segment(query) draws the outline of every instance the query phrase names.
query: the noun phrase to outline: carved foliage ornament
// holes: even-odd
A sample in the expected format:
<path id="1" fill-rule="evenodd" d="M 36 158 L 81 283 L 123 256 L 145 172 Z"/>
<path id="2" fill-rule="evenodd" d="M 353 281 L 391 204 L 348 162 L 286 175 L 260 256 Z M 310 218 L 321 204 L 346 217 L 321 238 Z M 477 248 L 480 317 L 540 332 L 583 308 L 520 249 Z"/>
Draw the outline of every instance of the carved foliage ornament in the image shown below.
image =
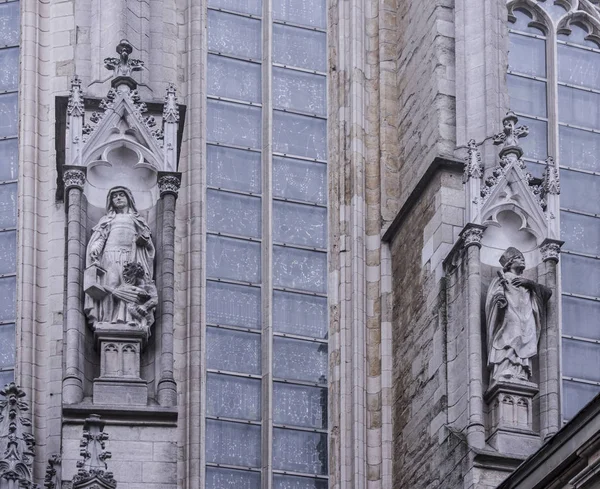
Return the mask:
<path id="1" fill-rule="evenodd" d="M 166 194 L 173 194 L 177 196 L 181 183 L 181 180 L 179 176 L 170 174 L 172 175 L 164 175 L 159 177 L 158 182 L 161 197 Z"/>
<path id="2" fill-rule="evenodd" d="M 544 262 L 549 261 L 553 261 L 558 262 L 561 249 L 561 242 L 553 241 L 547 241 L 541 244 L 539 249 L 542 256 L 542 259 Z"/>
<path id="3" fill-rule="evenodd" d="M 0 487 L 4 487 L 3 481 L 13 482 L 7 487 L 32 488 L 36 487 L 32 480 L 32 469 L 35 441 L 30 431 L 31 423 L 25 416 L 25 412 L 29 410 L 27 403 L 23 400 L 25 393 L 13 383 L 9 383 L 4 389 L 0 390 L 0 430 Z"/>
<path id="4" fill-rule="evenodd" d="M 65 186 L 65 190 L 73 188 L 83 189 L 85 182 L 85 174 L 83 170 L 75 169 L 69 169 L 63 172 L 63 179 Z"/>
<path id="5" fill-rule="evenodd" d="M 464 247 L 467 248 L 473 245 L 481 247 L 481 242 L 486 227 L 481 226 L 469 225 L 461 232 L 461 238 L 463 239 Z"/>
<path id="6" fill-rule="evenodd" d="M 465 172 L 463 178 L 463 182 L 467 182 L 471 178 L 482 178 L 483 172 L 482 158 L 476 142 L 473 138 L 468 143 L 467 157 L 465 157 L 466 164 L 465 168 Z"/>

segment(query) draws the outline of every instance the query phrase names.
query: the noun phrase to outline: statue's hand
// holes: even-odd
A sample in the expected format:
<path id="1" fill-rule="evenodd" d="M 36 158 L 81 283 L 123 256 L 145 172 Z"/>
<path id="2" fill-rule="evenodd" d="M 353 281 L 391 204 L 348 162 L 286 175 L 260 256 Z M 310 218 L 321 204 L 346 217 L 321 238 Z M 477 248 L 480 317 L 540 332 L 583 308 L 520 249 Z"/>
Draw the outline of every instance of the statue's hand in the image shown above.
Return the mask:
<path id="1" fill-rule="evenodd" d="M 531 288 L 534 282 L 530 280 L 523 277 L 517 277 L 511 280 L 511 282 L 513 286 L 520 287 Z"/>
<path id="2" fill-rule="evenodd" d="M 505 296 L 501 294 L 499 294 L 494 297 L 494 299 L 495 303 L 501 308 L 506 308 L 508 304 L 508 303 Z"/>
<path id="3" fill-rule="evenodd" d="M 141 247 L 147 247 L 150 240 L 149 236 L 141 235 L 142 234 L 138 235 L 136 240 L 136 244 Z"/>

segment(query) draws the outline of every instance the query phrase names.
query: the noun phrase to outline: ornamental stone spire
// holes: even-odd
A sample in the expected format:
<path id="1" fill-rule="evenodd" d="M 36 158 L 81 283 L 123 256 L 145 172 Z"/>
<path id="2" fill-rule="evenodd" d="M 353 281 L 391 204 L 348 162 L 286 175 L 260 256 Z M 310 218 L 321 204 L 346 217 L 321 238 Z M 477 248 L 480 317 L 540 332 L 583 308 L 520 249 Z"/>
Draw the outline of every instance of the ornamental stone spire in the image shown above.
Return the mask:
<path id="1" fill-rule="evenodd" d="M 111 458 L 111 453 L 105 450 L 105 443 L 108 438 L 108 434 L 103 431 L 105 424 L 98 415 L 91 415 L 85 421 L 83 435 L 80 445 L 81 448 L 80 453 L 82 459 L 77 462 L 78 472 L 74 477 L 72 485 L 73 489 L 85 489 L 89 488 L 100 489 L 115 489 L 117 485 L 112 473 L 107 470 L 107 465 L 106 460 Z"/>

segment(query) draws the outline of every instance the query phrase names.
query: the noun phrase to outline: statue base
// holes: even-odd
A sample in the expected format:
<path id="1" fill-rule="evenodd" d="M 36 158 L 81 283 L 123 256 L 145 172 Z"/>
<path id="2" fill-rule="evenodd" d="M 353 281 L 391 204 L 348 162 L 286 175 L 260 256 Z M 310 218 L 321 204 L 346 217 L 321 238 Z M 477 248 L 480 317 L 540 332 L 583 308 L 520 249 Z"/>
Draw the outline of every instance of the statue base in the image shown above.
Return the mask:
<path id="1" fill-rule="evenodd" d="M 489 429 L 490 435 L 487 442 L 500 453 L 521 456 L 529 456 L 541 447 L 542 441 L 539 434 L 533 428 L 533 399 L 539 390 L 535 383 L 516 379 L 509 381 L 494 381 L 484 396 L 489 408 Z"/>
<path id="2" fill-rule="evenodd" d="M 148 405 L 148 389 L 147 382 L 140 377 L 140 356 L 148 338 L 148 333 L 132 327 L 126 324 L 96 323 L 94 334 L 97 347 L 100 352 L 101 360 L 100 364 L 101 370 L 100 377 L 94 379 L 93 394 L 93 403 L 105 405 Z"/>

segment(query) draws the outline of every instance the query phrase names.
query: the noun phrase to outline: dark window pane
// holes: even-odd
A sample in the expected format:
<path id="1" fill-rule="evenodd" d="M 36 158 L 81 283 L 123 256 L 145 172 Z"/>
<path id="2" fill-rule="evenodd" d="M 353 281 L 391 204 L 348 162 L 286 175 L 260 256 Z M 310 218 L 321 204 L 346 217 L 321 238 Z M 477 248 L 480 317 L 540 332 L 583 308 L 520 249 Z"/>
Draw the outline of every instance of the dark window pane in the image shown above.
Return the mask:
<path id="1" fill-rule="evenodd" d="M 321 248 L 326 248 L 326 240 L 327 208 L 277 201 L 273 201 L 273 240 L 280 243 L 291 244 Z"/>
<path id="2" fill-rule="evenodd" d="M 228 330 L 210 327 L 207 327 L 206 344 L 207 368 L 212 369 L 240 373 L 257 374 L 261 374 L 261 338 L 259 334 Z"/>
<path id="3" fill-rule="evenodd" d="M 273 410 L 274 422 L 278 424 L 325 429 L 327 426 L 327 389 L 300 385 L 287 384 L 275 382 L 273 386 Z"/>
<path id="4" fill-rule="evenodd" d="M 572 418 L 590 401 L 600 392 L 600 386 L 586 384 L 563 380 L 563 404 L 564 408 L 563 416 L 566 421 Z"/>
<path id="5" fill-rule="evenodd" d="M 589 296 L 600 297 L 600 260 L 593 258 L 584 257 L 567 254 L 561 254 L 561 260 L 562 282 L 563 292 L 571 293 Z"/>
<path id="6" fill-rule="evenodd" d="M 327 203 L 327 167 L 323 164 L 288 158 L 273 157 L 273 196 L 322 204 Z"/>
<path id="7" fill-rule="evenodd" d="M 582 130 L 561 126 L 559 126 L 560 166 L 567 166 L 580 169 L 594 171 L 600 171 L 600 134 Z"/>
<path id="8" fill-rule="evenodd" d="M 261 420 L 261 381 L 258 379 L 250 379 L 226 375 L 207 373 L 207 414 L 213 416 L 250 420 Z"/>
<path id="9" fill-rule="evenodd" d="M 19 68 L 19 48 L 0 49 L 0 91 L 9 90 L 15 90 L 18 88 Z"/>
<path id="10" fill-rule="evenodd" d="M 320 75 L 300 72 L 283 68 L 273 67 L 273 104 L 275 108 L 296 110 L 311 113 L 318 115 L 325 116 L 327 112 L 326 99 L 326 77 Z"/>
<path id="11" fill-rule="evenodd" d="M 224 237 L 209 235 L 207 238 L 207 276 L 213 278 L 220 278 L 252 283 L 259 283 L 261 275 L 261 264 L 260 245 L 259 243 Z"/>
<path id="12" fill-rule="evenodd" d="M 546 74 L 546 45 L 544 40 L 523 36 L 518 34 L 510 33 L 510 44 L 508 56 L 509 66 L 509 70 L 521 73 L 545 78 Z"/>
<path id="13" fill-rule="evenodd" d="M 247 62 L 216 55 L 208 54 L 207 81 L 207 90 L 209 95 L 217 96 L 251 102 L 261 102 L 261 67 L 258 63 Z"/>
<path id="14" fill-rule="evenodd" d="M 258 197 L 247 196 L 232 193 L 209 189 L 207 192 L 207 227 L 210 232 L 215 232 L 229 234 L 235 234 L 243 236 L 259 238 L 261 234 L 261 199 Z"/>
<path id="15" fill-rule="evenodd" d="M 327 473 L 327 435 L 325 434 L 274 428 L 273 433 L 273 465 L 274 469 L 321 475 Z"/>
<path id="16" fill-rule="evenodd" d="M 256 15 L 261 15 L 262 8 L 262 4 L 261 0 L 209 0 L 208 5 L 211 7 L 220 8 L 237 12 L 246 13 Z"/>
<path id="17" fill-rule="evenodd" d="M 327 70 L 326 33 L 277 24 L 273 24 L 273 62 L 281 64 L 324 72 Z"/>
<path id="18" fill-rule="evenodd" d="M 6 94 L 0 94 L 0 137 L 4 137 L 17 136 L 18 106 L 18 98 L 16 93 L 10 93 Z"/>
<path id="19" fill-rule="evenodd" d="M 327 380 L 327 369 L 328 353 L 326 344 L 286 338 L 275 337 L 273 341 L 273 376 L 282 379 L 306 381 L 325 384 Z"/>
<path id="20" fill-rule="evenodd" d="M 260 482 L 261 478 L 259 472 L 254 472 L 228 469 L 213 467 L 206 467 L 206 489 L 260 489 Z"/>
<path id="21" fill-rule="evenodd" d="M 510 106 L 512 110 L 519 113 L 523 113 L 536 116 L 546 117 L 547 113 L 546 108 L 546 83 L 542 81 L 538 81 L 509 74 L 507 77 L 507 84 L 510 97 Z"/>
<path id="22" fill-rule="evenodd" d="M 581 90 L 563 86 L 558 86 L 559 104 L 559 121 L 565 123 L 577 125 L 592 128 L 600 128 L 600 94 Z"/>
<path id="23" fill-rule="evenodd" d="M 241 146 L 249 148 L 258 149 L 261 147 L 261 109 L 258 107 L 254 107 L 221 101 L 207 100 L 207 138 L 209 142 L 213 142 Z"/>
<path id="24" fill-rule="evenodd" d="M 207 175 L 208 185 L 231 190 L 238 190 L 256 193 L 261 193 L 261 157 L 260 153 L 211 145 L 207 145 Z"/>
<path id="25" fill-rule="evenodd" d="M 558 52 L 558 81 L 567 83 L 596 89 L 600 89 L 600 54 L 575 47 L 562 44 L 558 44 L 557 48 Z"/>
<path id="26" fill-rule="evenodd" d="M 221 53 L 234 55 L 246 58 L 261 59 L 261 21 L 231 14 L 209 10 L 208 13 L 208 49 L 214 51 Z"/>
<path id="27" fill-rule="evenodd" d="M 261 453 L 260 426 L 212 420 L 206 420 L 206 458 L 208 463 L 217 463 L 240 466 L 259 467 L 261 462 Z"/>
<path id="28" fill-rule="evenodd" d="M 9 371 L 4 371 L 0 372 L 0 387 L 4 387 L 5 385 L 15 381 L 14 372 L 14 370 L 7 370 Z"/>
<path id="29" fill-rule="evenodd" d="M 10 139 L 6 140 L 0 141 L 0 181 L 12 180 L 16 180 L 18 175 L 18 139 Z"/>
<path id="30" fill-rule="evenodd" d="M 260 294 L 260 289 L 256 287 L 252 287 L 216 282 L 212 281 L 208 281 L 206 291 L 206 319 L 207 323 L 222 325 L 237 326 L 254 329 L 259 329 L 261 323 Z"/>
<path id="31" fill-rule="evenodd" d="M 14 273 L 16 270 L 16 231 L 0 231 L 0 274 Z"/>
<path id="32" fill-rule="evenodd" d="M 293 23 L 312 26 L 316 27 L 325 28 L 327 20 L 326 13 L 326 0 L 278 0 L 273 3 L 273 16 L 275 20 L 281 20 Z"/>
<path id="33" fill-rule="evenodd" d="M 565 242 L 564 249 L 589 254 L 600 255 L 600 218 L 571 213 L 562 211 L 561 214 L 561 237 Z"/>
<path id="34" fill-rule="evenodd" d="M 0 367 L 4 368 L 14 366 L 15 362 L 15 324 L 6 324 L 4 325 L 0 325 Z"/>
<path id="35" fill-rule="evenodd" d="M 529 135 L 519 140 L 524 152 L 524 157 L 540 160 L 545 160 L 548 155 L 547 132 L 548 131 L 546 122 L 519 116 L 519 124 L 528 126 L 529 130 Z"/>
<path id="36" fill-rule="evenodd" d="M 298 477 L 286 475 L 274 474 L 273 479 L 274 489 L 327 489 L 328 485 L 328 481 L 321 479 L 313 479 L 305 477 Z"/>
<path id="37" fill-rule="evenodd" d="M 328 320 L 327 299 L 324 297 L 313 296 L 275 290 L 273 293 L 273 327 L 275 331 L 318 338 L 323 339 L 327 338 L 328 328 Z"/>
<path id="38" fill-rule="evenodd" d="M 17 186 L 16 182 L 11 184 L 0 184 L 0 229 L 7 228 L 16 227 L 17 211 Z"/>
<path id="39" fill-rule="evenodd" d="M 563 339 L 563 375 L 567 377 L 572 377 L 585 380 L 600 382 L 600 370 L 598 367 L 600 364 L 600 344 L 568 339 Z"/>
<path id="40" fill-rule="evenodd" d="M 561 183 L 561 196 L 560 194 L 561 207 L 593 213 L 600 214 L 600 200 L 595 198 L 590 198 L 591 195 L 596 196 L 600 195 L 600 176 L 592 175 L 564 169 L 560 170 Z"/>
<path id="41" fill-rule="evenodd" d="M 15 321 L 16 292 L 16 277 L 5 277 L 0 279 L 0 321 Z"/>
<path id="42" fill-rule="evenodd" d="M 317 292 L 325 293 L 327 286 L 327 256 L 325 253 L 305 250 L 288 248 L 280 246 L 273 246 L 273 277 L 275 286 Z"/>
<path id="43" fill-rule="evenodd" d="M 563 296 L 562 299 L 562 325 L 564 334 L 600 340 L 600 302 L 596 301 L 567 296 Z"/>
<path id="44" fill-rule="evenodd" d="M 0 46 L 11 45 L 15 45 L 19 43 L 20 21 L 19 2 L 11 2 L 0 4 Z"/>
<path id="45" fill-rule="evenodd" d="M 274 111 L 273 114 L 273 147 L 274 151 L 287 154 L 319 159 L 323 160 L 327 158 L 327 138 L 326 129 L 327 125 L 325 120 L 296 114 Z"/>

